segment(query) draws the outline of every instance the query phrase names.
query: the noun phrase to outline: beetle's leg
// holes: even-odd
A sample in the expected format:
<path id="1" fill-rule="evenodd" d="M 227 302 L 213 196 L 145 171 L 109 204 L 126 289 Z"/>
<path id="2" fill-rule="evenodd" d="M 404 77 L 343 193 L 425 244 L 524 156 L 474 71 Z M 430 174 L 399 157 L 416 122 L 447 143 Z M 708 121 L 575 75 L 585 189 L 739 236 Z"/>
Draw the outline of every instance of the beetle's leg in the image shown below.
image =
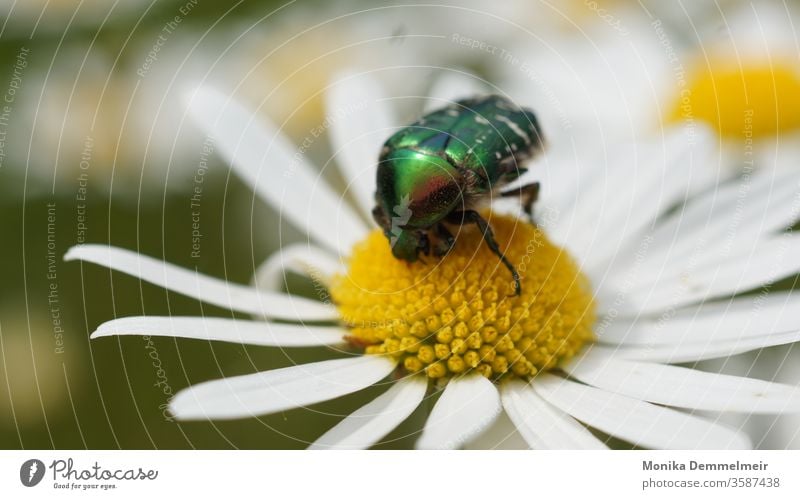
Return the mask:
<path id="1" fill-rule="evenodd" d="M 421 233 L 419 240 L 418 251 L 423 253 L 424 255 L 429 256 L 431 251 L 430 241 L 426 233 Z"/>
<path id="2" fill-rule="evenodd" d="M 533 220 L 533 205 L 538 199 L 540 188 L 540 182 L 533 182 L 528 184 L 522 185 L 519 188 L 504 192 L 501 192 L 500 196 L 505 197 L 518 196 L 520 199 L 524 210 L 531 220 Z"/>
<path id="3" fill-rule="evenodd" d="M 455 239 L 451 232 L 441 223 L 440 223 L 435 226 L 436 241 L 433 246 L 433 252 L 436 257 L 441 257 L 447 254 L 453 246 Z"/>
<path id="4" fill-rule="evenodd" d="M 458 212 L 453 212 L 447 218 L 450 223 L 459 224 L 471 223 L 477 225 L 483 236 L 484 240 L 491 250 L 501 261 L 511 273 L 515 284 L 515 296 L 521 295 L 521 284 L 519 275 L 512 263 L 508 260 L 500 249 L 495 239 L 492 231 L 487 221 L 481 217 L 479 213 L 473 210 L 465 210 Z"/>
<path id="5" fill-rule="evenodd" d="M 386 228 L 391 225 L 388 223 L 386 215 L 383 209 L 380 205 L 376 205 L 373 209 L 371 213 L 375 222 L 380 228 Z"/>

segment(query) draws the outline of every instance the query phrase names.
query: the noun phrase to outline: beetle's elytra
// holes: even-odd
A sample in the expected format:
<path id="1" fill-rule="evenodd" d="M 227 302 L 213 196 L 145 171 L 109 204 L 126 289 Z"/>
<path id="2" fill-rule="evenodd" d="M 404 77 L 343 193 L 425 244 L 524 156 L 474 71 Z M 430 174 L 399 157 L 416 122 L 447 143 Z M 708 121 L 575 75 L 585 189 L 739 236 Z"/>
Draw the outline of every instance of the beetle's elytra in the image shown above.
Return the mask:
<path id="1" fill-rule="evenodd" d="M 395 257 L 411 262 L 416 261 L 420 254 L 442 256 L 453 246 L 454 238 L 446 225 L 476 224 L 481 231 L 487 244 L 513 274 L 517 296 L 522 290 L 516 270 L 499 249 L 488 223 L 474 210 L 478 203 L 496 193 L 500 195 L 517 195 L 523 198 L 525 210 L 530 214 L 538 193 L 538 182 L 525 185 L 508 193 L 499 193 L 500 189 L 526 171 L 520 166 L 543 148 L 543 137 L 533 111 L 518 106 L 502 96 L 490 95 L 462 100 L 430 113 L 391 136 L 385 143 L 380 154 L 377 173 L 376 205 L 372 215 L 389 240 Z"/>

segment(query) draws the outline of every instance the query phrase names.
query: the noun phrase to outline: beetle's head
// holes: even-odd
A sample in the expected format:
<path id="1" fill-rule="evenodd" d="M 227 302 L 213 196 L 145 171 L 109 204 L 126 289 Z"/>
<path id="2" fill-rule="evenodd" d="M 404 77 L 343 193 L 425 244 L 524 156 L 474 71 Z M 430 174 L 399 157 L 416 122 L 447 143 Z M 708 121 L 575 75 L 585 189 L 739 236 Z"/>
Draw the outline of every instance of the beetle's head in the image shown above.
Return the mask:
<path id="1" fill-rule="evenodd" d="M 408 149 L 393 149 L 383 152 L 378 166 L 376 200 L 377 204 L 373 212 L 374 218 L 389 240 L 395 257 L 409 261 L 415 261 L 420 252 L 427 253 L 429 249 L 429 242 L 426 234 L 428 230 L 443 219 L 463 203 L 462 192 L 464 179 L 458 170 L 442 157 Z"/>

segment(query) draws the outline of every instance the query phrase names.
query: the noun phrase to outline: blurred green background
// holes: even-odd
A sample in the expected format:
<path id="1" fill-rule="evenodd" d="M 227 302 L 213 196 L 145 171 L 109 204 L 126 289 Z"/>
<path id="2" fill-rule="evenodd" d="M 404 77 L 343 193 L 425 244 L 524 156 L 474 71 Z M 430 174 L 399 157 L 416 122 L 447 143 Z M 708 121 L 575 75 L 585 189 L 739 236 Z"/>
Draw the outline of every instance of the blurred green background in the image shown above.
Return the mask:
<path id="1" fill-rule="evenodd" d="M 184 120 L 180 95 L 193 82 L 207 80 L 258 106 L 299 142 L 325 118 L 321 91 L 336 71 L 349 65 L 361 67 L 414 66 L 413 78 L 387 78 L 390 91 L 423 95 L 441 68 L 461 68 L 491 83 L 513 88 L 521 74 L 503 70 L 497 56 L 454 44 L 446 38 L 457 32 L 504 47 L 525 50 L 521 33 L 545 46 L 573 38 L 591 41 L 620 32 L 613 21 L 619 18 L 631 26 L 640 18 L 648 39 L 659 51 L 668 87 L 675 87 L 669 52 L 664 52 L 652 19 L 661 19 L 673 45 L 685 55 L 686 68 L 709 42 L 696 33 L 719 34 L 719 19 L 748 8 L 749 2 L 720 2 L 720 8 L 650 2 L 513 2 L 492 8 L 480 2 L 454 2 L 452 7 L 391 8 L 391 2 L 237 2 L 129 0 L 125 2 L 33 0 L 3 3 L 0 36 L 0 91 L 5 90 L 5 109 L 0 119 L 0 238 L 0 448 L 302 448 L 337 421 L 337 416 L 372 398 L 376 388 L 306 410 L 241 421 L 175 424 L 163 412 L 170 393 L 202 380 L 284 366 L 320 357 L 320 350 L 296 349 L 291 351 L 188 340 L 128 338 L 87 339 L 99 323 L 126 315 L 232 315 L 224 311 L 96 266 L 62 262 L 64 252 L 77 242 L 109 243 L 239 283 L 248 283 L 256 266 L 283 242 L 300 241 L 303 236 L 284 224 L 216 156 L 203 154 L 204 137 Z M 390 436 L 384 447 L 408 447 L 427 410 L 424 406 Z M 193 257 L 191 195 L 202 175 L 201 215 L 202 237 L 199 257 Z M 326 137 L 311 142 L 307 156 L 326 166 L 324 176 L 339 186 L 343 181 L 328 163 L 332 154 Z M 774 82 L 766 91 L 786 109 L 800 108 L 790 75 L 786 88 Z M 764 132 L 768 144 L 783 135 L 790 146 L 797 143 L 793 122 Z M 661 113 L 649 125 L 664 123 L 677 105 L 674 97 L 663 97 Z M 519 28 L 497 23 L 491 16 L 503 16 Z M 797 53 L 787 63 L 796 78 Z M 729 101 L 743 100 L 734 85 Z M 413 117 L 416 109 L 400 110 L 404 118 Z M 297 291 L 311 293 L 306 284 L 297 282 Z M 697 22 L 693 29 L 686 28 L 686 18 Z"/>
<path id="2" fill-rule="evenodd" d="M 0 448 L 303 448 L 356 404 L 374 398 L 374 390 L 315 407 L 316 411 L 296 411 L 247 421 L 175 424 L 164 410 L 170 393 L 202 380 L 284 366 L 320 357 L 320 350 L 252 348 L 221 343 L 134 337 L 89 341 L 89 335 L 101 322 L 128 315 L 232 315 L 228 312 L 96 266 L 62 262 L 64 251 L 78 242 L 110 243 L 236 282 L 248 283 L 257 264 L 279 247 L 277 212 L 254 200 L 253 194 L 216 156 L 203 154 L 203 136 L 182 123 L 181 83 L 201 80 L 230 81 L 258 101 L 275 91 L 264 107 L 296 138 L 301 139 L 324 118 L 319 90 L 351 54 L 328 52 L 332 38 L 348 34 L 350 24 L 319 26 L 330 18 L 370 6 L 356 3 L 336 13 L 326 2 L 243 1 L 234 4 L 200 1 L 132 1 L 113 7 L 108 2 L 41 2 L 5 7 L 6 22 L 0 35 L 3 78 L 19 81 L 7 126 L 1 127 L 7 138 L 0 175 L 0 226 L 2 233 L 0 320 Z M 202 188 L 200 207 L 202 230 L 200 257 L 192 257 L 192 196 L 197 185 Z M 326 138 L 312 143 L 306 153 L 313 158 L 329 157 Z M 403 25 L 388 22 L 372 29 L 389 37 Z M 283 224 L 283 241 L 302 240 L 302 236 Z M 421 424 L 414 416 L 395 433 L 409 435 L 408 425 Z M 409 446 L 406 438 L 388 446 Z"/>
<path id="3" fill-rule="evenodd" d="M 101 322 L 124 315 L 231 315 L 227 312 L 95 266 L 62 262 L 62 254 L 84 234 L 86 242 L 111 243 L 237 282 L 249 282 L 255 264 L 277 248 L 275 212 L 253 201 L 253 194 L 213 155 L 203 164 L 200 136 L 189 147 L 154 144 L 177 112 L 167 102 L 159 125 L 137 123 L 137 105 L 156 109 L 184 55 L 217 21 L 223 23 L 208 35 L 231 40 L 248 28 L 256 30 L 265 52 L 283 42 L 284 34 L 308 28 L 302 16 L 283 16 L 280 22 L 256 23 L 282 4 L 278 2 L 239 2 L 125 2 L 114 11 L 107 2 L 87 2 L 78 10 L 76 2 L 52 2 L 39 20 L 44 4 L 12 10 L 0 39 L 3 78 L 12 79 L 21 48 L 30 51 L 9 122 L 8 139 L 18 141 L 0 169 L 0 224 L 3 241 L 0 263 L 0 345 L 3 382 L 0 386 L 0 448 L 295 448 L 316 437 L 320 425 L 331 426 L 331 415 L 345 411 L 339 402 L 320 407 L 320 414 L 298 411 L 255 420 L 177 425 L 164 416 L 168 394 L 200 380 L 300 362 L 320 352 L 255 348 L 235 345 L 154 338 L 151 344 L 138 337 L 89 341 L 88 334 Z M 177 15 L 184 18 L 169 36 L 147 76 L 159 79 L 145 97 L 135 71 L 140 68 L 165 25 Z M 205 168 L 200 209 L 203 235 L 201 257 L 192 258 L 192 197 L 197 170 Z M 293 98 L 302 114 L 304 91 L 311 95 L 312 85 Z M 229 45 L 213 40 L 214 58 Z M 297 58 L 273 74 L 283 77 Z M 48 216 L 55 213 L 54 231 L 48 232 Z M 268 91 L 270 83 L 266 82 L 252 92 Z M 85 229 L 78 227 L 85 209 Z M 318 101 L 308 106 L 319 114 Z M 81 173 L 88 176 L 85 194 Z M 48 235 L 54 233 L 55 242 L 49 247 Z M 281 32 L 272 39 L 270 30 Z"/>

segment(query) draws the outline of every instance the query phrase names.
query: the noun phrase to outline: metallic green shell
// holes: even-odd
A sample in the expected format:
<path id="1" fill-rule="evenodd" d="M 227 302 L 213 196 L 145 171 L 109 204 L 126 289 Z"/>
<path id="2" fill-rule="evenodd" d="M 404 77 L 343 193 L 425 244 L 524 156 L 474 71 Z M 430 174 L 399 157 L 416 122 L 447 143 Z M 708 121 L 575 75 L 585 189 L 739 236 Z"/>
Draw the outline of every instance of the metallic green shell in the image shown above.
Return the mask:
<path id="1" fill-rule="evenodd" d="M 520 165 L 542 147 L 542 138 L 535 115 L 529 110 L 517 106 L 501 96 L 492 95 L 462 100 L 426 115 L 416 122 L 400 130 L 385 142 L 378 163 L 375 218 L 390 239 L 396 256 L 411 261 L 416 260 L 416 251 L 420 251 L 422 235 L 412 231 L 424 231 L 441 221 L 451 212 L 466 208 L 471 200 L 509 182 L 519 176 L 524 170 Z"/>
<path id="2" fill-rule="evenodd" d="M 485 183 L 484 188 L 490 189 L 505 176 L 519 176 L 518 164 L 529 158 L 542 147 L 542 139 L 537 120 L 533 112 L 517 106 L 507 99 L 496 95 L 462 100 L 429 114 L 395 134 L 386 141 L 382 158 L 398 149 L 409 149 L 432 156 L 445 156 L 450 164 L 477 173 Z"/>
<path id="3" fill-rule="evenodd" d="M 457 179 L 461 178 L 460 172 L 441 156 L 419 152 L 410 148 L 392 149 L 384 154 L 378 169 L 378 185 L 387 187 L 383 190 L 385 195 L 384 199 L 393 216 L 398 218 L 403 227 L 426 229 L 441 219 L 440 213 L 448 213 L 455 208 L 455 203 L 460 199 L 461 193 Z"/>

